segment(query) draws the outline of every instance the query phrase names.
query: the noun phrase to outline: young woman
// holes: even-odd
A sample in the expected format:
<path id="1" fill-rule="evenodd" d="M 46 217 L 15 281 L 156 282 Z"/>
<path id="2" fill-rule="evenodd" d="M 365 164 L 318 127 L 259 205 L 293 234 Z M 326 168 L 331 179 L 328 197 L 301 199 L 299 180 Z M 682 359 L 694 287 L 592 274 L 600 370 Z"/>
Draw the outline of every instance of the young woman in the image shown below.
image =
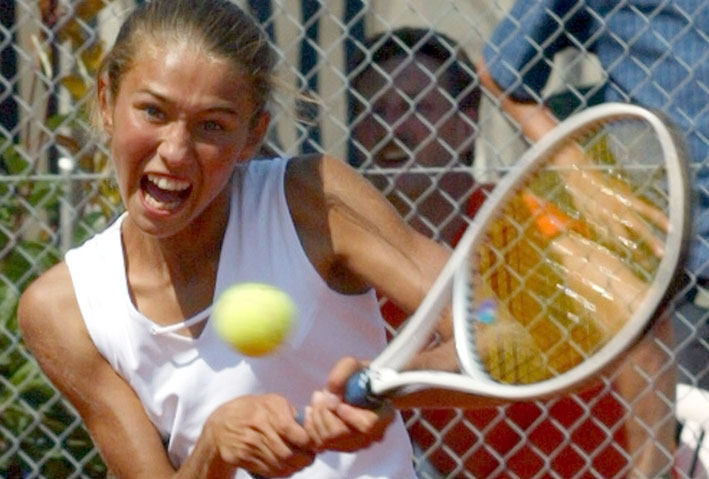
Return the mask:
<path id="1" fill-rule="evenodd" d="M 111 471 L 120 478 L 246 478 L 250 475 L 331 478 L 383 477 L 413 478 L 410 444 L 401 420 L 389 409 L 375 412 L 350 407 L 340 400 L 344 381 L 360 364 L 352 358 L 372 358 L 384 345 L 385 337 L 374 289 L 379 290 L 409 312 L 417 306 L 448 256 L 446 250 L 411 230 L 374 188 L 341 161 L 325 156 L 251 161 L 270 123 L 266 107 L 271 87 L 272 56 L 267 42 L 251 19 L 227 0 L 156 0 L 141 4 L 124 23 L 99 75 L 97 95 L 101 124 L 110 137 L 111 152 L 126 212 L 107 230 L 67 254 L 65 260 L 36 280 L 23 295 L 18 313 L 25 340 L 48 376 L 78 409 Z M 295 300 L 299 314 L 290 342 L 273 355 L 258 359 L 239 356 L 216 337 L 208 318 L 213 299 L 230 284 L 249 281 L 267 282 L 283 289 Z M 305 424 L 295 421 L 296 410 L 307 410 Z"/>

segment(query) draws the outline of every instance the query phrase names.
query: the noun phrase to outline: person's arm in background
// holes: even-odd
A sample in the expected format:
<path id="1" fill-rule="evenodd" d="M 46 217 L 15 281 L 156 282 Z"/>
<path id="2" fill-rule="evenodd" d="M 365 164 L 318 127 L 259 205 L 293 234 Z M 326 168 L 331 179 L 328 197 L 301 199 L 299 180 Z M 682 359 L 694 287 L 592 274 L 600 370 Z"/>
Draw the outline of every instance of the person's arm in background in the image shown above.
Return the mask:
<path id="1" fill-rule="evenodd" d="M 670 352 L 673 339 L 669 314 L 663 314 L 656 327 L 655 334 L 649 336 L 633 349 L 631 354 L 617 372 L 615 383 L 617 390 L 631 409 L 631 415 L 626 422 L 629 451 L 634 457 L 632 477 L 657 477 L 659 473 L 666 472 L 675 446 L 672 408 L 675 392 L 676 372 Z M 524 136 L 531 142 L 537 141 L 558 124 L 558 120 L 549 108 L 537 101 L 520 101 L 505 93 L 495 80 L 483 57 L 476 66 L 482 86 L 498 100 L 501 108 L 519 127 Z M 665 450 L 658 450 L 659 444 Z"/>

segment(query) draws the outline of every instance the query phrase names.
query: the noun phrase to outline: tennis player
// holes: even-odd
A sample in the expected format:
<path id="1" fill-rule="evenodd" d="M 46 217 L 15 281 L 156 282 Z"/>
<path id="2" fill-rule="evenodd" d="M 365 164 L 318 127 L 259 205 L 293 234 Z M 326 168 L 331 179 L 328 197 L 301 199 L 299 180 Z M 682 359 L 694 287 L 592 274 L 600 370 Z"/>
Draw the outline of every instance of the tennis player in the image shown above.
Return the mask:
<path id="1" fill-rule="evenodd" d="M 140 4 L 124 23 L 98 75 L 97 108 L 100 123 L 107 135 L 126 212 L 104 231 L 67 254 L 65 260 L 41 276 L 23 294 L 18 312 L 24 339 L 48 376 L 77 408 L 111 471 L 120 478 L 210 478 L 263 476 L 307 478 L 414 477 L 411 446 L 402 421 L 390 408 L 374 411 L 355 408 L 341 401 L 343 382 L 360 364 L 353 359 L 335 363 L 343 356 L 373 358 L 386 342 L 374 289 L 378 289 L 410 312 L 415 309 L 449 255 L 446 250 L 407 227 L 385 199 L 343 162 L 326 156 L 252 161 L 270 124 L 267 106 L 271 89 L 273 57 L 267 40 L 253 21 L 228 0 L 156 0 Z M 230 284 L 249 281 L 268 282 L 286 291 L 294 300 L 300 313 L 291 340 L 274 355 L 256 359 L 241 356 L 218 339 L 209 322 L 212 300 Z M 297 409 L 308 411 L 303 426 L 296 419 Z"/>

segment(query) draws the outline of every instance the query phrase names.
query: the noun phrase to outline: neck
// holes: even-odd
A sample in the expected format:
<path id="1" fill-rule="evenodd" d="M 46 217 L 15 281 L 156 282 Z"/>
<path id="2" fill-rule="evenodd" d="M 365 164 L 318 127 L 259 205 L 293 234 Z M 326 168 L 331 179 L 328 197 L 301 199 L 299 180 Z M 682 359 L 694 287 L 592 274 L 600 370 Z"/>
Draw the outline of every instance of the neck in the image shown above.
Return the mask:
<path id="1" fill-rule="evenodd" d="M 229 195 L 221 195 L 204 211 L 176 234 L 164 237 L 151 236 L 139 229 L 129 216 L 125 220 L 122 227 L 122 232 L 127 264 L 144 271 L 153 271 L 155 275 L 168 274 L 173 282 L 192 281 L 197 276 L 216 269 L 228 220 L 229 208 Z"/>

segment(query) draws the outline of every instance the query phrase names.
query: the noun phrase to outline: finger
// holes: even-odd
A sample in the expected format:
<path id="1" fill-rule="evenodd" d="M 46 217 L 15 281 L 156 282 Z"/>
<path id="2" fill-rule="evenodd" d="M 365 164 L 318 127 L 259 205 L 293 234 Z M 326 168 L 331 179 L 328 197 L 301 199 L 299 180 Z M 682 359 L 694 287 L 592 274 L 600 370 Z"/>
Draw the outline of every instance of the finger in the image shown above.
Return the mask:
<path id="1" fill-rule="evenodd" d="M 294 450 L 292 454 L 285 460 L 286 467 L 278 475 L 288 476 L 312 464 L 316 456 L 316 452 L 313 450 L 306 451 L 298 450 Z"/>
<path id="2" fill-rule="evenodd" d="M 275 442 L 262 434 L 253 432 L 255 433 L 244 437 L 238 446 L 234 446 L 234 450 L 222 454 L 223 458 L 230 453 L 239 458 L 238 463 L 243 468 L 260 476 L 267 477 L 278 475 L 283 467 L 284 463 L 279 457 L 284 452 L 280 448 L 277 441 Z"/>
<path id="3" fill-rule="evenodd" d="M 577 207 L 585 211 L 587 216 L 594 219 L 592 223 L 596 231 L 603 232 L 610 239 L 618 239 L 631 251 L 639 251 L 640 247 L 638 240 L 645 242 L 655 256 L 660 257 L 664 254 L 664 242 L 656 236 L 642 215 L 646 212 L 653 214 L 655 219 L 660 221 L 660 228 L 666 227 L 667 220 L 662 213 L 633 196 L 612 193 L 603 195 L 600 201 L 593 202 L 590 197 L 578 191 L 574 191 L 578 202 Z"/>
<path id="4" fill-rule="evenodd" d="M 268 424 L 261 429 L 264 438 L 263 447 L 272 454 L 265 453 L 275 467 L 282 468 L 288 464 L 293 465 L 299 464 L 306 460 L 312 447 L 312 442 L 307 432 L 296 420 L 297 410 L 284 398 L 274 395 L 265 397 L 268 413 Z M 295 457 L 301 455 L 303 457 Z"/>
<path id="5" fill-rule="evenodd" d="M 313 427 L 320 439 L 324 442 L 326 442 L 336 436 L 347 432 L 347 427 L 337 416 L 335 411 L 341 400 L 331 392 L 325 391 L 315 391 L 312 396 L 311 405 L 311 418 Z"/>
<path id="6" fill-rule="evenodd" d="M 327 389 L 331 392 L 340 397 L 343 397 L 346 383 L 350 376 L 365 367 L 366 363 L 358 360 L 352 357 L 347 357 L 340 360 L 333 368 L 328 376 Z"/>
<path id="7" fill-rule="evenodd" d="M 308 433 L 314 445 L 318 450 L 322 450 L 324 447 L 325 437 L 323 436 L 322 429 L 320 422 L 321 420 L 320 416 L 321 412 L 318 410 L 322 407 L 319 404 L 318 396 L 316 390 L 311 397 L 311 404 L 305 408 L 303 413 L 304 421 L 303 426 Z"/>
<path id="8" fill-rule="evenodd" d="M 244 465 L 243 468 L 250 472 L 254 477 L 263 478 L 279 477 L 278 478 L 290 476 L 308 466 L 314 461 L 315 457 L 314 452 L 305 452 L 300 451 L 292 453 L 292 455 L 280 462 L 276 463 L 254 460 L 250 463 Z"/>
<path id="9" fill-rule="evenodd" d="M 324 439 L 320 433 L 319 429 L 315 424 L 315 420 L 312 408 L 311 406 L 307 406 L 303 412 L 303 427 L 307 432 L 309 436 L 314 449 L 321 452 L 324 448 Z"/>
<path id="10" fill-rule="evenodd" d="M 608 202 L 617 212 L 632 211 L 666 233 L 669 228 L 669 219 L 663 210 L 640 198 L 632 189 L 628 183 L 616 178 L 610 178 L 604 179 L 594 175 L 591 182 L 595 184 L 595 188 L 608 198 Z"/>
<path id="11" fill-rule="evenodd" d="M 669 229 L 669 219 L 665 213 L 661 210 L 635 197 L 632 198 L 633 203 L 632 208 L 645 217 L 653 224 L 666 233 Z"/>
<path id="12" fill-rule="evenodd" d="M 268 430 L 272 431 L 281 438 L 290 446 L 303 450 L 309 450 L 312 446 L 311 439 L 307 432 L 297 420 L 298 410 L 284 398 L 277 395 L 262 396 L 261 403 L 265 405 L 267 409 L 267 426 L 264 427 L 264 431 Z"/>
<path id="13" fill-rule="evenodd" d="M 633 191 L 629 184 L 617 178 L 615 179 L 608 179 L 610 188 L 606 188 L 601 191 L 606 191 L 617 198 L 617 202 L 620 210 L 629 209 L 634 211 L 652 224 L 666 233 L 669 229 L 669 219 L 663 210 L 644 200 L 635 193 Z"/>
<path id="14" fill-rule="evenodd" d="M 308 432 L 301 423 L 297 420 L 297 411 L 293 410 L 292 414 L 282 420 L 284 421 L 279 426 L 279 430 L 282 431 L 282 435 L 290 445 L 297 449 L 305 451 L 312 449 L 313 445 L 312 439 Z"/>
<path id="15" fill-rule="evenodd" d="M 656 256 L 661 257 L 664 253 L 664 246 L 661 240 L 653 234 L 648 222 L 666 233 L 669 227 L 669 221 L 664 212 L 637 197 L 626 184 L 615 181 L 605 187 L 601 184 L 597 185 L 598 189 L 604 193 L 600 203 L 595 201 L 595 205 L 601 204 L 606 205 L 605 212 L 613 221 L 619 222 L 626 228 L 634 233 L 637 237 L 646 242 Z M 622 237 L 628 237 L 628 232 L 622 232 Z M 588 204 L 593 207 L 594 202 Z"/>
<path id="16" fill-rule="evenodd" d="M 647 223 L 649 222 L 666 233 L 669 227 L 669 220 L 664 212 L 636 196 L 627 184 L 619 180 L 606 179 L 590 172 L 577 170 L 566 174 L 566 188 L 574 197 L 579 208 L 585 210 L 587 214 L 597 217 L 602 225 L 605 217 L 609 217 L 612 221 L 619 221 L 635 232 L 646 241 L 656 255 L 662 255 L 662 243 L 653 234 Z M 588 194 L 589 191 L 598 193 L 598 198 Z"/>
<path id="17" fill-rule="evenodd" d="M 265 435 L 264 440 L 260 445 L 260 451 L 265 461 L 272 467 L 276 469 L 282 468 L 285 464 L 287 460 L 292 454 L 292 450 L 283 438 L 274 430 L 268 430 Z"/>
<path id="18" fill-rule="evenodd" d="M 274 431 L 270 431 L 267 435 L 262 447 L 259 450 L 263 458 L 261 463 L 265 470 L 259 471 L 252 469 L 252 471 L 270 477 L 275 477 L 288 476 L 296 472 L 312 463 L 315 457 L 315 453 L 312 449 L 302 450 L 290 444 Z"/>
<path id="19" fill-rule="evenodd" d="M 601 218 L 600 220 L 605 221 L 608 226 L 604 229 L 607 231 L 606 235 L 607 239 L 612 241 L 616 239 L 626 248 L 631 251 L 638 251 L 640 248 L 640 244 L 632 238 L 629 232 L 636 230 L 631 226 L 632 218 L 628 217 L 624 219 L 617 216 L 609 214 L 608 217 Z M 636 234 L 637 237 L 642 237 L 642 234 Z"/>
<path id="20" fill-rule="evenodd" d="M 350 427 L 363 434 L 369 435 L 373 433 L 378 434 L 384 431 L 394 416 L 394 409 L 389 402 L 385 402 L 383 406 L 375 411 L 373 410 L 358 408 L 342 402 L 337 409 L 337 416 Z"/>
<path id="21" fill-rule="evenodd" d="M 353 430 L 333 411 L 327 410 L 322 410 L 318 413 L 316 413 L 316 419 L 315 423 L 326 447 L 331 443 L 344 437 L 352 434 Z"/>
<path id="22" fill-rule="evenodd" d="M 611 223 L 612 228 L 617 236 L 622 239 L 624 244 L 632 251 L 636 251 L 640 248 L 637 240 L 633 239 L 629 233 L 632 232 L 634 237 L 638 238 L 646 243 L 655 256 L 660 257 L 664 256 L 664 243 L 657 237 L 653 233 L 644 220 L 631 211 L 627 211 L 618 216 L 613 215 Z"/>

